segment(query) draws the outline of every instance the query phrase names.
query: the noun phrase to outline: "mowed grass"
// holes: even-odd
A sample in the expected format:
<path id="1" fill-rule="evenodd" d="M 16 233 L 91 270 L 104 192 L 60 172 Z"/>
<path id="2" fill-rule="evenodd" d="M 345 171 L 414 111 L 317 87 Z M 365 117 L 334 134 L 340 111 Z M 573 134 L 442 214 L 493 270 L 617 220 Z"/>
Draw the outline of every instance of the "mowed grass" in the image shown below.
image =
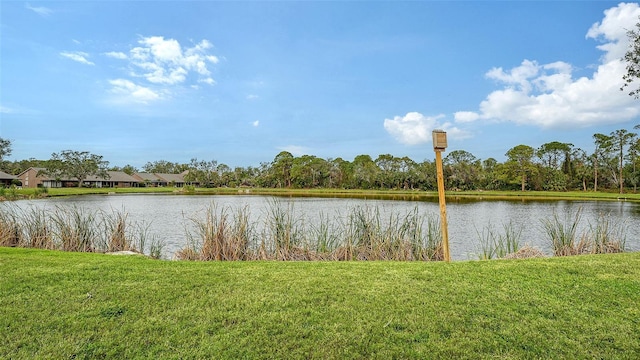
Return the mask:
<path id="1" fill-rule="evenodd" d="M 33 358 L 81 359 L 118 358 L 385 358 L 640 358 L 640 253 L 634 253 L 538 259 L 455 262 L 177 262 L 152 260 L 139 256 L 128 257 L 0 247 L 0 358 L 22 359 Z"/>

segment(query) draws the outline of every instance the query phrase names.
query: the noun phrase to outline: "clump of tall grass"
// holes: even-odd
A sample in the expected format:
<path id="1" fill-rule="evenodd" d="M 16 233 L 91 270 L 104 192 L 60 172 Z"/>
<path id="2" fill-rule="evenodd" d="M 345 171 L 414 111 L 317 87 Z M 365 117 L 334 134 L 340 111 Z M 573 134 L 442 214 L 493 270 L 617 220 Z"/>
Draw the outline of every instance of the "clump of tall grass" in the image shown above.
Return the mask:
<path id="1" fill-rule="evenodd" d="M 302 247 L 303 244 L 304 234 L 302 218 L 295 215 L 294 207 L 292 202 L 284 204 L 277 198 L 269 200 L 267 214 L 265 220 L 265 225 L 261 245 L 260 258 L 270 258 L 271 256 L 278 260 L 304 260 L 305 252 Z"/>
<path id="2" fill-rule="evenodd" d="M 444 261 L 444 254 L 442 232 L 439 217 L 435 214 L 427 214 L 425 218 L 427 225 L 427 231 L 423 238 L 422 246 L 422 255 L 419 259 L 421 260 Z"/>
<path id="3" fill-rule="evenodd" d="M 480 231 L 476 228 L 476 233 L 477 233 L 480 246 L 478 256 L 480 260 L 485 260 L 497 258 L 505 258 L 507 255 L 516 253 L 519 251 L 521 244 L 521 237 L 523 228 L 518 226 L 511 221 L 502 224 L 503 231 L 500 234 L 491 223 L 486 226 Z"/>
<path id="4" fill-rule="evenodd" d="M 589 233 L 588 237 L 591 244 L 591 253 L 615 253 L 624 252 L 626 240 L 626 235 L 627 225 L 617 221 L 612 220 L 609 214 L 603 214 L 599 214 L 594 223 L 589 223 Z"/>
<path id="5" fill-rule="evenodd" d="M 382 219 L 379 207 L 354 207 L 346 218 L 346 222 L 342 224 L 344 237 L 342 245 L 335 250 L 333 257 L 339 260 L 435 260 L 442 259 L 442 241 L 438 226 L 434 225 L 434 217 L 425 217 L 419 213 L 417 207 L 405 214 L 391 213 L 386 221 Z M 423 232 L 425 220 L 427 223 L 427 232 Z"/>
<path id="6" fill-rule="evenodd" d="M 96 246 L 98 235 L 98 224 L 96 218 L 96 213 L 74 206 L 72 207 L 56 207 L 55 211 L 51 214 L 51 218 L 55 226 L 56 236 L 60 244 L 61 250 L 65 251 L 88 252 L 92 252 L 96 250 Z"/>
<path id="7" fill-rule="evenodd" d="M 127 238 L 130 239 L 130 247 L 141 253 L 145 254 L 154 259 L 162 259 L 164 249 L 167 243 L 156 234 L 151 234 L 149 230 L 151 225 L 150 223 L 141 222 L 139 223 L 135 223 L 129 228 L 132 228 L 132 234 Z"/>
<path id="8" fill-rule="evenodd" d="M 191 221 L 195 229 L 195 234 L 187 230 L 187 237 L 190 245 L 176 252 L 177 259 L 192 260 L 202 260 L 206 261 L 213 260 L 248 260 L 251 256 L 249 247 L 252 235 L 252 227 L 249 221 L 249 212 L 247 207 L 242 208 L 237 210 L 230 221 L 229 216 L 230 209 L 226 207 L 219 209 L 216 204 L 212 204 L 206 208 L 204 219 L 196 218 L 192 218 Z"/>
<path id="9" fill-rule="evenodd" d="M 154 259 L 161 259 L 163 258 L 164 250 L 166 246 L 166 242 L 156 235 L 155 235 L 150 238 L 148 256 Z"/>
<path id="10" fill-rule="evenodd" d="M 565 213 L 564 219 L 561 219 L 559 215 L 554 211 L 552 217 L 542 220 L 542 227 L 550 242 L 551 248 L 555 256 L 567 256 L 585 254 L 590 252 L 589 242 L 585 236 L 579 236 L 578 232 L 578 228 L 582 218 L 582 210 L 580 209 L 573 214 L 569 212 Z"/>
<path id="11" fill-rule="evenodd" d="M 253 259 L 268 260 L 439 260 L 443 259 L 441 232 L 435 216 L 427 217 L 419 213 L 417 208 L 404 214 L 391 213 L 388 218 L 383 219 L 379 207 L 353 207 L 347 216 L 332 220 L 321 213 L 306 226 L 304 216 L 294 211 L 293 204 L 274 199 L 269 202 L 262 221 L 262 228 L 258 232 L 250 222 L 248 207 L 233 210 L 228 207 L 218 208 L 214 203 L 206 209 L 204 218 L 191 218 L 191 229 L 185 229 L 187 235 L 188 245 L 175 253 L 176 258 L 186 260 L 249 260 Z"/>
<path id="12" fill-rule="evenodd" d="M 25 246 L 33 248 L 48 249 L 54 249 L 55 247 L 52 230 L 48 218 L 46 210 L 32 207 L 22 213 L 23 229 L 23 242 Z"/>
<path id="13" fill-rule="evenodd" d="M 0 246 L 13 247 L 21 245 L 22 239 L 22 233 L 21 224 L 24 222 L 21 222 L 13 209 L 9 210 L 2 208 L 0 211 Z"/>
<path id="14" fill-rule="evenodd" d="M 311 246 L 311 250 L 318 254 L 330 254 L 336 249 L 339 242 L 338 231 L 335 225 L 335 222 L 331 221 L 328 216 L 321 212 L 320 211 L 316 224 L 311 224 L 309 229 Z"/>
<path id="15" fill-rule="evenodd" d="M 128 215 L 124 210 L 113 210 L 109 213 L 103 211 L 99 212 L 101 216 L 102 234 L 105 238 L 100 245 L 101 248 L 108 252 L 113 252 L 135 250 L 142 252 L 144 245 L 144 238 L 142 238 L 142 245 L 139 249 L 135 249 L 129 236 L 128 231 L 129 228 Z"/>
<path id="16" fill-rule="evenodd" d="M 144 253 L 148 246 L 149 257 L 161 258 L 165 243 L 156 236 L 150 236 L 144 224 L 132 223 L 128 222 L 128 215 L 125 211 L 97 212 L 74 206 L 70 207 L 57 206 L 54 210 L 32 206 L 24 208 L 3 206 L 0 210 L 0 246 L 17 246 L 46 249 L 58 249 L 66 251 L 88 252 L 103 251 L 116 251 L 131 250 Z"/>

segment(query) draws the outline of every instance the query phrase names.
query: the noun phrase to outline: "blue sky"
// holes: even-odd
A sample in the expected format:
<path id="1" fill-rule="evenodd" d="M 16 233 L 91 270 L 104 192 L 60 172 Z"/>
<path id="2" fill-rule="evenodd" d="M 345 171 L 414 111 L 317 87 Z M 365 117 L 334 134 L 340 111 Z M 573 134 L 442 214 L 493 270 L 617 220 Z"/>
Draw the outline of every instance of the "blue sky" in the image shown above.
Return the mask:
<path id="1" fill-rule="evenodd" d="M 43 2 L 1 1 L 0 10 L 0 136 L 13 141 L 13 154 L 8 160 L 49 159 L 52 153 L 68 149 L 100 154 L 113 165 L 129 164 L 140 167 L 149 161 L 189 162 L 191 158 L 214 160 L 232 166 L 255 166 L 272 160 L 280 151 L 351 160 L 358 154 L 408 156 L 417 161 L 434 158 L 430 131 L 441 128 L 448 132 L 449 150 L 466 150 L 482 160 L 491 157 L 504 162 L 506 150 L 521 143 L 535 147 L 550 141 L 569 142 L 590 152 L 594 133 L 633 128 L 639 122 L 640 102 L 619 91 L 625 66 L 620 60 L 627 46 L 625 30 L 633 27 L 640 15 L 639 4 L 601 1 L 524 2 L 488 1 L 465 2 L 267 1 L 263 2 L 187 1 L 131 1 Z"/>

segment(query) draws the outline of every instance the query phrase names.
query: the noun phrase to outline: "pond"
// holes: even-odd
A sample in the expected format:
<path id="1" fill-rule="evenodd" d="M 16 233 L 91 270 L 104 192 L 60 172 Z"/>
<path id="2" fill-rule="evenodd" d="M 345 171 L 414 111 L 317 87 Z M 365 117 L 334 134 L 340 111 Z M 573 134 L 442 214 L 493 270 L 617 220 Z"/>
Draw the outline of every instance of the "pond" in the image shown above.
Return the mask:
<path id="1" fill-rule="evenodd" d="M 36 200 L 23 200 L 15 203 L 22 208 L 33 206 L 51 208 L 59 206 L 76 207 L 90 211 L 101 211 L 119 210 L 127 213 L 130 222 L 148 225 L 149 234 L 157 236 L 165 242 L 164 254 L 165 258 L 172 258 L 176 252 L 187 245 L 186 230 L 193 227 L 193 219 L 203 218 L 207 208 L 213 204 L 219 209 L 227 206 L 233 209 L 248 207 L 251 221 L 259 228 L 264 226 L 264 221 L 275 199 L 281 204 L 292 207 L 296 218 L 307 224 L 314 224 L 321 216 L 335 222 L 343 221 L 354 208 L 363 207 L 377 209 L 383 222 L 393 214 L 403 215 L 413 210 L 439 221 L 439 206 L 437 201 L 408 201 L 390 200 L 304 197 L 278 198 L 254 195 L 146 195 L 99 195 L 51 198 Z M 572 217 L 579 211 L 581 216 L 578 233 L 586 231 L 601 215 L 609 216 L 612 224 L 623 229 L 626 236 L 626 250 L 640 251 L 640 204 L 622 201 L 524 200 L 465 200 L 447 199 L 447 209 L 451 255 L 453 260 L 478 259 L 480 234 L 490 226 L 499 232 L 503 230 L 503 224 L 509 224 L 522 230 L 520 243 L 536 247 L 551 255 L 550 244 L 543 226 L 543 221 L 557 215 L 564 220 L 567 214 Z"/>

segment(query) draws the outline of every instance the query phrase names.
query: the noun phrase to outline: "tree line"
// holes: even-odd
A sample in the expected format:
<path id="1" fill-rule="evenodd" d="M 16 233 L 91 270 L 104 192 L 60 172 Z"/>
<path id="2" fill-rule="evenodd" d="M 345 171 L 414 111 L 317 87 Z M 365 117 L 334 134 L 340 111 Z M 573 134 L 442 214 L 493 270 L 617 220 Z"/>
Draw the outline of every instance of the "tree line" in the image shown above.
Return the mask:
<path id="1" fill-rule="evenodd" d="M 433 160 L 414 161 L 408 157 L 400 157 L 389 154 L 381 154 L 374 158 L 369 155 L 358 155 L 351 161 L 340 158 L 323 159 L 312 155 L 295 156 L 286 151 L 279 152 L 271 162 L 263 162 L 257 167 L 232 167 L 214 160 L 199 160 L 195 158 L 188 163 L 179 163 L 163 160 L 148 162 L 140 169 L 130 165 L 112 166 L 100 156 L 86 152 L 66 150 L 55 154 L 48 160 L 1 161 L 2 170 L 16 175 L 30 167 L 42 167 L 50 174 L 65 175 L 82 180 L 90 175 L 104 176 L 106 170 L 121 171 L 131 174 L 137 172 L 160 173 L 185 173 L 185 181 L 207 187 L 228 187 L 299 188 L 370 189 L 437 190 L 436 166 Z M 636 191 L 640 180 L 640 140 L 635 132 L 622 129 L 606 134 L 597 133 L 593 135 L 594 150 L 590 153 L 569 143 L 555 141 L 543 144 L 536 148 L 521 143 L 505 152 L 506 161 L 500 162 L 493 158 L 481 159 L 464 150 L 451 150 L 443 159 L 445 183 L 447 190 L 511 190 L 564 191 L 573 190 Z M 0 160 L 11 153 L 11 142 L 0 138 Z"/>

